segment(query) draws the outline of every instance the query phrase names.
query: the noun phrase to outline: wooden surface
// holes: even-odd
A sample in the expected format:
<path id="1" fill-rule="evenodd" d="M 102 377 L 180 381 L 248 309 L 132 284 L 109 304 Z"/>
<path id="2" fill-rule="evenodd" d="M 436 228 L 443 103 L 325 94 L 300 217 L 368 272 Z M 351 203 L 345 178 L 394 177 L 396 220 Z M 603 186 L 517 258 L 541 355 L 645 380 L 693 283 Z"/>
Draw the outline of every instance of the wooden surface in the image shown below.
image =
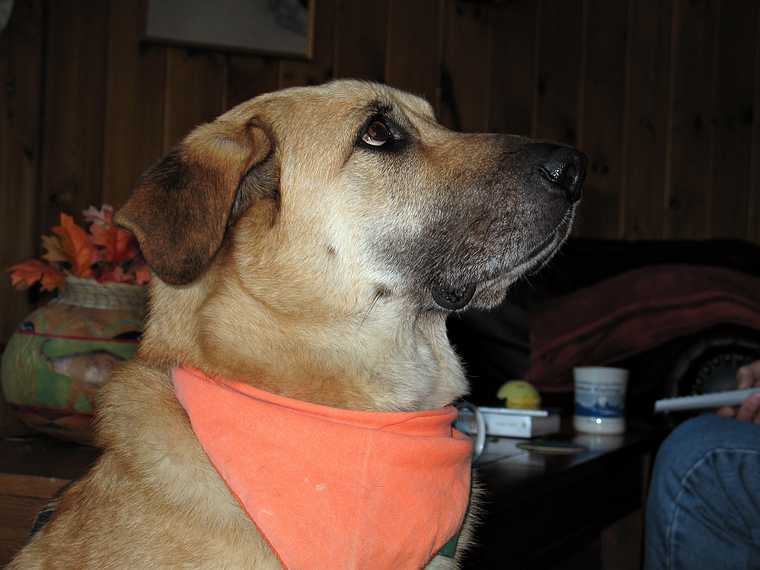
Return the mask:
<path id="1" fill-rule="evenodd" d="M 586 22 L 586 38 L 582 69 L 581 127 L 577 144 L 586 151 L 589 161 L 589 174 L 584 189 L 584 201 L 596 204 L 595 208 L 582 208 L 574 230 L 576 235 L 587 237 L 620 237 L 616 232 L 623 227 L 619 218 L 623 213 L 620 205 L 623 168 L 623 130 L 624 114 L 619 111 L 624 108 L 626 83 L 626 67 L 619 64 L 627 59 L 628 6 L 626 2 L 603 0 L 586 0 L 584 8 L 587 13 Z"/>
<path id="2" fill-rule="evenodd" d="M 633 239 L 735 237 L 760 242 L 760 33 L 760 5 L 752 0 L 511 0 L 507 2 L 465 2 L 458 0 L 379 0 L 371 2 L 315 0 L 314 58 L 310 61 L 141 43 L 143 0 L 30 0 L 18 2 L 0 41 L 0 206 L 0 264 L 5 267 L 39 251 L 39 233 L 49 230 L 61 210 L 76 214 L 89 205 L 107 202 L 118 207 L 125 201 L 140 174 L 193 126 L 248 98 L 277 88 L 320 83 L 335 77 L 352 76 L 383 81 L 426 96 L 445 125 L 467 131 L 488 130 L 526 134 L 579 145 L 591 157 L 587 187 L 575 231 L 577 236 Z M 6 338 L 29 307 L 15 301 L 19 295 L 0 284 L 0 340 Z"/>
<path id="3" fill-rule="evenodd" d="M 675 0 L 672 37 L 671 95 L 670 164 L 666 197 L 665 236 L 669 238 L 708 237 L 709 201 L 712 181 L 714 120 L 713 109 L 716 88 L 715 77 L 715 59 L 717 55 L 716 29 L 720 19 L 720 3 L 716 0 L 693 1 L 687 0 Z"/>
<path id="4" fill-rule="evenodd" d="M 650 457 L 659 441 L 657 433 L 647 430 L 630 429 L 624 437 L 615 439 L 595 436 L 596 446 L 575 454 L 548 454 L 510 450 L 501 457 L 488 455 L 476 471 L 484 487 L 487 504 L 478 536 L 480 546 L 473 549 L 465 568 L 498 568 L 508 563 L 515 568 L 554 568 L 602 536 L 601 557 L 608 560 L 627 557 L 632 566 L 609 566 L 620 570 L 637 566 L 641 542 L 641 510 Z M 619 521 L 630 533 L 622 540 L 619 528 L 612 526 Z M 551 437 L 563 441 L 580 441 L 569 434 Z"/>
<path id="5" fill-rule="evenodd" d="M 77 214 L 91 205 L 99 204 L 102 198 L 103 140 L 106 109 L 105 89 L 107 40 L 108 5 L 100 0 L 83 0 L 75 10 L 64 2 L 49 2 L 45 4 L 46 10 L 44 37 L 45 51 L 43 84 L 44 116 L 42 137 L 41 194 L 42 203 L 39 218 L 38 235 L 59 222 L 59 211 Z"/>
<path id="6" fill-rule="evenodd" d="M 56 492 L 73 479 L 81 477 L 96 460 L 98 453 L 94 448 L 61 442 L 45 436 L 31 436 L 25 437 L 0 439 L 0 567 L 7 563 L 18 549 L 28 540 L 29 533 L 36 514 Z"/>
<path id="7" fill-rule="evenodd" d="M 669 100 L 670 84 L 669 79 L 672 0 L 631 0 L 628 15 L 627 46 L 627 80 L 626 99 L 624 108 L 623 171 L 620 191 L 622 195 L 622 217 L 620 230 L 625 239 L 644 239 L 663 235 L 665 210 L 663 200 L 668 152 Z"/>
<path id="8" fill-rule="evenodd" d="M 38 214 L 40 189 L 39 182 L 41 155 L 41 126 L 43 41 L 44 23 L 43 3 L 38 0 L 30 0 L 16 5 L 13 23 L 0 37 L 0 269 L 5 270 L 8 266 L 36 253 L 38 240 Z M 8 278 L 0 278 L 0 345 L 9 336 L 17 324 L 32 308 L 26 295 L 15 292 L 11 287 Z"/>

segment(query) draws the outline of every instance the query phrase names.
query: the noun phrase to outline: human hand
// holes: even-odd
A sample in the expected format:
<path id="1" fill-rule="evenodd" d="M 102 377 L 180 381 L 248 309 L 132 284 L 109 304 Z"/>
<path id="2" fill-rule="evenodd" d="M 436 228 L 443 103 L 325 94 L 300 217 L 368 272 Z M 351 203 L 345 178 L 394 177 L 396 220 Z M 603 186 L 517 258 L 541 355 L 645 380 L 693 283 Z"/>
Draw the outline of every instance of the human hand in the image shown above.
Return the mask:
<path id="1" fill-rule="evenodd" d="M 718 410 L 718 415 L 725 417 L 734 417 L 738 420 L 760 424 L 760 394 L 754 394 L 749 397 L 738 407 L 723 407 Z M 747 389 L 755 387 L 760 387 L 760 359 L 746 366 L 744 366 L 737 371 L 737 375 L 738 389 Z"/>

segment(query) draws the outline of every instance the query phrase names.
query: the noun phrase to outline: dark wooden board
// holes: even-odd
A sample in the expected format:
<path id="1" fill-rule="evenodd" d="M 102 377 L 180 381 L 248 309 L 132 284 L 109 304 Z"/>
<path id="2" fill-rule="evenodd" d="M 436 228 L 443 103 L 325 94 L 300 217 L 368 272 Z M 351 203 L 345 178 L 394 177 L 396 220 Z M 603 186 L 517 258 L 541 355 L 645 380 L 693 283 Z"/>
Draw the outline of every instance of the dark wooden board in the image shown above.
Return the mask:
<path id="1" fill-rule="evenodd" d="M 81 211 L 102 201 L 102 177 L 106 71 L 108 3 L 97 0 L 82 0 L 74 10 L 67 2 L 49 2 L 45 33 L 44 125 L 41 183 L 42 208 L 39 214 L 39 233 L 46 232 L 57 223 L 60 210 L 79 216 Z"/>
<path id="2" fill-rule="evenodd" d="M 754 74 L 747 72 L 755 69 L 756 45 L 758 30 L 758 16 L 760 4 L 754 0 L 732 0 L 721 4 L 719 25 L 715 84 L 716 88 L 713 117 L 714 127 L 712 184 L 708 201 L 709 235 L 716 237 L 744 238 L 748 233 L 751 181 L 752 132 L 755 80 Z"/>
<path id="3" fill-rule="evenodd" d="M 582 83 L 580 147 L 587 155 L 589 160 L 583 200 L 575 230 L 577 234 L 593 238 L 620 238 L 622 211 L 621 191 L 623 168 L 623 128 L 625 101 L 626 67 L 619 64 L 626 60 L 628 35 L 628 4 L 624 2 L 611 2 L 607 0 L 585 0 L 584 12 L 586 17 Z"/>
<path id="4" fill-rule="evenodd" d="M 688 0 L 675 0 L 673 22 L 671 81 L 671 131 L 668 151 L 670 161 L 665 200 L 665 238 L 703 238 L 709 236 L 709 201 L 712 189 L 714 123 L 712 119 L 715 96 L 716 27 L 719 20 L 719 3 L 715 0 L 692 1 Z"/>
<path id="5" fill-rule="evenodd" d="M 0 141 L 0 269 L 3 273 L 0 279 L 0 343 L 5 343 L 18 324 L 33 309 L 26 294 L 13 289 L 4 272 L 8 267 L 37 253 L 40 239 L 38 228 L 39 171 L 41 156 L 41 116 L 43 67 L 44 4 L 38 0 L 17 4 L 7 29 L 0 37 Z M 4 416 L 0 412 L 0 425 Z"/>
<path id="6" fill-rule="evenodd" d="M 532 0 L 517 0 L 492 7 L 489 24 L 491 90 L 489 106 L 488 130 L 530 136 L 533 127 L 534 109 L 536 95 L 537 76 L 536 63 L 538 12 L 538 3 Z"/>
<path id="7" fill-rule="evenodd" d="M 672 0 L 630 0 L 629 11 L 628 53 L 626 59 L 626 66 L 628 70 L 625 115 L 624 155 L 622 221 L 623 237 L 627 239 L 655 239 L 663 237 L 665 183 L 669 121 L 670 65 L 670 47 L 672 8 Z"/>

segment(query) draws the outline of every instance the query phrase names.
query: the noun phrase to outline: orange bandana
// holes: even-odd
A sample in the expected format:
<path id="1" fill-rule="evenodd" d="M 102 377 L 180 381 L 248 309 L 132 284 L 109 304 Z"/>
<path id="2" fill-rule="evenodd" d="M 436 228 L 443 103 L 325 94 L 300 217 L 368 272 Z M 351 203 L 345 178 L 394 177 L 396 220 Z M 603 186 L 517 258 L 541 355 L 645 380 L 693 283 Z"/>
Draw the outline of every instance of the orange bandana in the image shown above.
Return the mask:
<path id="1" fill-rule="evenodd" d="M 424 567 L 460 529 L 469 499 L 471 443 L 468 438 L 451 427 L 457 415 L 454 407 L 418 412 L 381 413 L 353 411 L 312 404 L 267 393 L 246 384 L 207 376 L 196 369 L 180 368 L 173 371 L 175 391 L 206 454 L 235 497 L 273 549 L 285 569 L 415 569 Z"/>

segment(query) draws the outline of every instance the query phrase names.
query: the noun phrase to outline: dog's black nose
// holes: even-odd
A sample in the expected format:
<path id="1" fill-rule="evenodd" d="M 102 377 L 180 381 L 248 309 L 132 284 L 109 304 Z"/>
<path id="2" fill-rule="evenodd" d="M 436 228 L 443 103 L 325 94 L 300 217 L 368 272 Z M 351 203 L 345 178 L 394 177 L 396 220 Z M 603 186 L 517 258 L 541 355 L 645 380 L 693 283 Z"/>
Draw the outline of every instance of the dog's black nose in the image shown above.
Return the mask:
<path id="1" fill-rule="evenodd" d="M 540 144 L 547 157 L 540 167 L 541 174 L 556 188 L 563 192 L 571 203 L 577 202 L 581 197 L 583 184 L 585 177 L 587 159 L 585 155 L 570 147 L 558 145 Z"/>

